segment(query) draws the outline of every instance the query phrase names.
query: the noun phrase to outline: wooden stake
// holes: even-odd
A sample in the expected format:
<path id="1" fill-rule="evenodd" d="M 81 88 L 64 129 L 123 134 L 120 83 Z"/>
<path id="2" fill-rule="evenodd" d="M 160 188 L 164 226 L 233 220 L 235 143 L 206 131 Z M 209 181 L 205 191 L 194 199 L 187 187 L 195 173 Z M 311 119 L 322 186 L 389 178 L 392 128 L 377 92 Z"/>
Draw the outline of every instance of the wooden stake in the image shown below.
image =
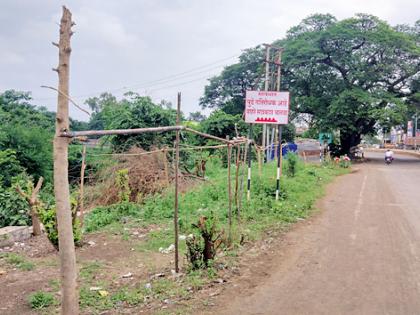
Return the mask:
<path id="1" fill-rule="evenodd" d="M 56 130 L 54 140 L 54 188 L 56 203 L 60 261 L 61 285 L 62 300 L 61 303 L 61 314 L 66 315 L 75 315 L 79 314 L 79 307 L 77 287 L 77 272 L 74 242 L 72 224 L 72 216 L 70 202 L 70 196 L 68 178 L 68 151 L 69 139 L 61 137 L 61 133 L 69 130 L 69 100 L 63 95 L 69 95 L 69 78 L 70 56 L 71 51 L 70 40 L 72 34 L 71 27 L 73 26 L 71 12 L 64 6 L 60 26 L 59 55 L 59 65 L 57 69 L 59 80 L 58 90 L 63 93 L 58 93 L 58 99 L 56 119 Z"/>
<path id="2" fill-rule="evenodd" d="M 240 220 L 239 211 L 239 175 L 241 160 L 241 144 L 237 145 L 236 161 L 235 178 L 235 202 L 236 210 L 238 221 Z"/>
<path id="3" fill-rule="evenodd" d="M 80 177 L 80 183 L 79 200 L 78 205 L 80 216 L 79 215 L 80 225 L 83 226 L 84 212 L 84 181 L 85 177 L 86 159 L 86 145 L 83 145 L 82 157 L 82 161 Z"/>
<path id="4" fill-rule="evenodd" d="M 179 179 L 179 149 L 180 133 L 179 129 L 176 130 L 175 151 L 175 201 L 174 220 L 175 242 L 175 270 L 177 274 L 179 271 L 179 252 L 178 221 L 179 203 L 178 205 Z M 177 114 L 176 123 L 178 127 L 180 125 L 180 121 L 181 93 L 178 93 L 177 102 Z"/>
<path id="5" fill-rule="evenodd" d="M 166 147 L 162 150 L 162 157 L 164 166 L 165 180 L 167 185 L 169 186 L 169 175 L 168 164 L 167 153 L 168 151 Z"/>
<path id="6" fill-rule="evenodd" d="M 238 217 L 240 217 L 240 215 L 242 207 L 242 203 L 244 187 L 244 179 L 247 160 L 248 144 L 245 144 L 244 149 L 243 160 L 241 160 L 241 176 L 239 190 L 239 194 L 238 213 Z"/>
<path id="7" fill-rule="evenodd" d="M 232 199 L 231 180 L 231 154 L 232 150 L 231 145 L 228 145 L 227 150 L 227 155 L 228 181 L 228 211 L 229 231 L 229 242 L 231 245 L 232 239 Z M 226 138 L 229 142 L 229 136 L 226 136 Z"/>

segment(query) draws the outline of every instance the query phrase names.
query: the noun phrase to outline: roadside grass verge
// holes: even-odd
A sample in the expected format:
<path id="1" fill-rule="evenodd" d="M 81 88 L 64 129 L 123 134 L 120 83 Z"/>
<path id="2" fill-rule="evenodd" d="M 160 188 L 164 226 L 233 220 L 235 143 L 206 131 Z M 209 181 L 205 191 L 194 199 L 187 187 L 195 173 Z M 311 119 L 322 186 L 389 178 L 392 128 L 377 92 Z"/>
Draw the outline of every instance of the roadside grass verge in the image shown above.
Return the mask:
<path id="1" fill-rule="evenodd" d="M 246 201 L 246 178 L 244 182 L 240 223 L 236 218 L 236 206 L 234 201 L 232 206 L 234 219 L 233 232 L 233 246 L 225 250 L 225 261 L 221 262 L 216 261 L 205 270 L 190 270 L 179 278 L 166 273 L 165 277 L 138 281 L 124 284 L 114 280 L 101 280 L 103 273 L 107 272 L 104 264 L 99 261 L 91 261 L 83 263 L 80 270 L 80 305 L 83 313 L 98 314 L 109 311 L 141 309 L 159 303 L 171 305 L 186 299 L 194 292 L 218 282 L 218 269 L 236 265 L 240 240 L 254 241 L 262 238 L 266 231 L 281 230 L 301 219 L 307 218 L 314 209 L 314 204 L 325 192 L 325 186 L 335 177 L 350 171 L 331 165 L 304 164 L 299 161 L 293 174 L 286 175 L 287 159 L 283 166 L 280 200 L 275 201 L 276 179 L 276 163 L 265 164 L 260 175 L 256 164 L 252 169 L 251 200 Z M 132 246 L 136 251 L 147 252 L 159 251 L 159 248 L 168 248 L 173 242 L 173 189 L 168 189 L 161 194 L 145 197 L 141 204 L 127 202 L 104 207 L 98 207 L 86 215 L 85 224 L 85 231 L 89 233 L 99 231 L 121 235 L 123 241 L 131 238 L 130 228 L 148 230 L 146 237 Z M 180 195 L 179 222 L 181 235 L 187 235 L 195 232 L 191 225 L 197 222 L 200 216 L 213 217 L 217 222 L 217 228 L 227 232 L 228 226 L 227 170 L 223 168 L 220 160 L 215 159 L 208 162 L 208 180 Z M 50 309 L 56 304 L 47 296 L 40 296 L 40 305 L 51 303 Z M 180 241 L 180 257 L 185 256 L 186 250 L 185 241 Z M 53 291 L 58 291 L 58 282 L 49 283 Z M 232 176 L 232 187 L 234 187 L 234 176 Z M 178 312 L 177 308 L 168 313 Z"/>
<path id="2" fill-rule="evenodd" d="M 232 205 L 234 220 L 234 242 L 244 237 L 251 240 L 258 239 L 262 233 L 269 228 L 286 226 L 308 216 L 313 209 L 315 201 L 323 195 L 325 187 L 335 176 L 346 173 L 350 170 L 330 165 L 305 164 L 297 161 L 295 173 L 291 175 L 286 175 L 288 168 L 288 161 L 284 160 L 280 188 L 280 201 L 275 201 L 276 179 L 276 162 L 264 165 L 260 175 L 256 164 L 252 169 L 251 200 L 246 201 L 246 194 L 245 179 L 242 198 L 241 220 L 239 224 L 236 219 L 236 206 L 234 200 Z M 173 202 L 174 196 L 172 188 L 160 194 L 145 197 L 142 204 L 124 203 L 103 207 L 97 207 L 87 215 L 85 222 L 85 231 L 90 232 L 110 227 L 115 231 L 135 222 L 142 226 L 154 224 L 162 227 L 149 233 L 144 244 L 139 245 L 139 250 L 151 251 L 166 247 L 173 243 L 173 226 L 171 222 L 173 215 Z M 219 228 L 227 231 L 228 217 L 227 170 L 223 167 L 220 159 L 211 159 L 208 163 L 208 180 L 204 183 L 192 188 L 187 192 L 180 195 L 179 206 L 179 222 L 181 234 L 193 233 L 192 224 L 197 222 L 200 216 L 212 217 L 217 220 Z M 234 176 L 232 176 L 232 187 L 235 187 Z"/>

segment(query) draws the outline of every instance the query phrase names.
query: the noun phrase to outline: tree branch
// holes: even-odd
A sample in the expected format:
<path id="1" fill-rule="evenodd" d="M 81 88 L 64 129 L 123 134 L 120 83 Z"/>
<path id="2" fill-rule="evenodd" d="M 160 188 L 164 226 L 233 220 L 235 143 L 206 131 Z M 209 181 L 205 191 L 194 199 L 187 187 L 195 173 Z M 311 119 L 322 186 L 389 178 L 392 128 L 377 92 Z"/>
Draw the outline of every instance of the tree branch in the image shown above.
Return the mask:
<path id="1" fill-rule="evenodd" d="M 90 113 L 84 109 L 82 108 L 73 101 L 69 96 L 58 89 L 53 87 L 47 86 L 42 85 L 41 88 L 46 88 L 51 89 L 56 91 L 60 94 L 67 98 L 72 104 L 80 110 L 84 112 L 85 113 L 90 116 Z"/>

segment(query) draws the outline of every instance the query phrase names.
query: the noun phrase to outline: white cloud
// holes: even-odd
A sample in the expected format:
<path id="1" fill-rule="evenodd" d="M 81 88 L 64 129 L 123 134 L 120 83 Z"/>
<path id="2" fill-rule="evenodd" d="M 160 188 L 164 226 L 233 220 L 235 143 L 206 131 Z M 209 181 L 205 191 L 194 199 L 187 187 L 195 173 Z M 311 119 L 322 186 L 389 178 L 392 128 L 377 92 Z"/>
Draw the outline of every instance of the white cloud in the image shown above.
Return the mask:
<path id="1" fill-rule="evenodd" d="M 94 95 L 101 91 L 112 90 L 134 85 L 139 92 L 147 92 L 155 99 L 165 98 L 174 102 L 178 91 L 183 91 L 183 107 L 185 111 L 199 110 L 197 103 L 207 81 L 203 76 L 211 76 L 218 73 L 220 68 L 157 85 L 144 87 L 140 83 L 158 79 L 212 62 L 239 53 L 244 49 L 266 42 L 270 42 L 283 36 L 289 28 L 297 24 L 304 18 L 313 13 L 331 13 L 341 20 L 360 12 L 376 15 L 393 25 L 403 23 L 413 24 L 418 17 L 418 1 L 404 0 L 335 0 L 228 0 L 118 0 L 68 0 L 68 6 L 71 10 L 76 24 L 72 42 L 73 50 L 71 60 L 71 93 L 80 104 L 87 95 Z M 57 51 L 49 42 L 57 40 L 61 8 L 55 0 L 26 1 L 22 0 L 1 0 L 0 5 L 0 70 L 7 75 L 0 76 L 0 86 L 32 91 L 39 104 L 45 104 L 52 110 L 55 106 L 55 95 L 38 87 L 42 84 L 55 85 L 58 77 L 50 69 L 57 64 Z M 121 89 L 114 93 L 120 95 L 127 90 Z M 172 85 L 188 81 L 192 82 L 178 86 Z M 77 118 L 85 118 L 82 114 L 74 113 Z M 227 64 L 235 59 L 231 59 L 219 64 Z"/>

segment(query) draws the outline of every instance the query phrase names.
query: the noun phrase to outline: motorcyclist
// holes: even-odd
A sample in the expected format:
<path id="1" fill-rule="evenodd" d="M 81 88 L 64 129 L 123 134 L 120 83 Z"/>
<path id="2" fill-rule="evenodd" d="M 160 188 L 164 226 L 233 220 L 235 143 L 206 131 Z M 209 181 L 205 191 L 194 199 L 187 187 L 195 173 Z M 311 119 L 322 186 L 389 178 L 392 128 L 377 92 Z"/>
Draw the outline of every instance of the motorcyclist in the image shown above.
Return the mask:
<path id="1" fill-rule="evenodd" d="M 385 161 L 389 158 L 390 158 L 392 162 L 394 158 L 393 157 L 393 153 L 394 155 L 393 150 L 392 152 L 389 148 L 385 153 Z"/>

